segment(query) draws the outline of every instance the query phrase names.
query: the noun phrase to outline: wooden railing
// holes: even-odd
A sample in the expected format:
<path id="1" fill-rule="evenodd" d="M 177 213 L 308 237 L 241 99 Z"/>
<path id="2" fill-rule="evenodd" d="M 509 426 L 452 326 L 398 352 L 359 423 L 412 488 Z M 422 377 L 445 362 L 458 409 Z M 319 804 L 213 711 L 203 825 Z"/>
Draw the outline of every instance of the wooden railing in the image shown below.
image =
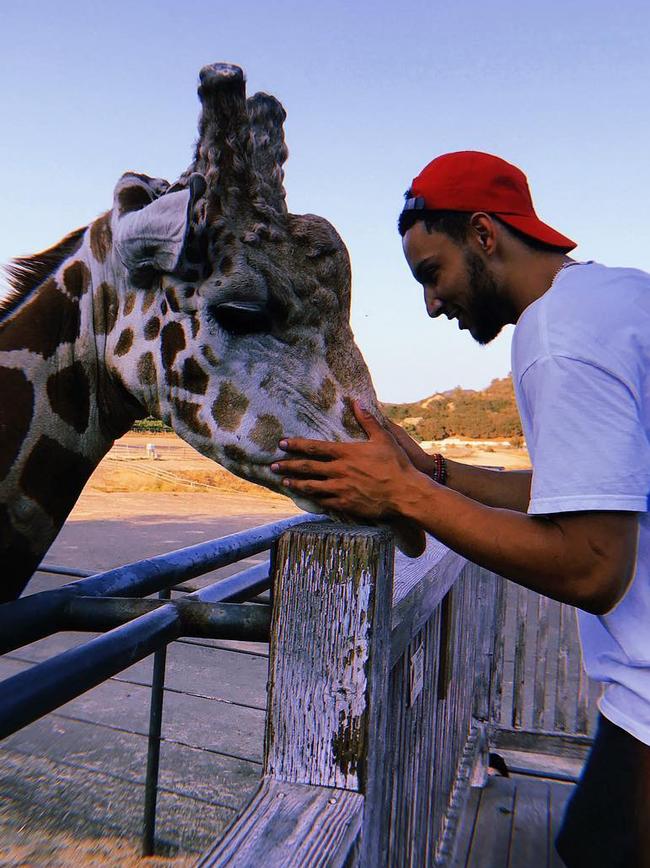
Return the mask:
<path id="1" fill-rule="evenodd" d="M 495 699 L 490 735 L 494 748 L 529 751 L 556 756 L 585 757 L 592 742 L 597 716 L 597 702 L 600 686 L 588 679 L 582 665 L 576 613 L 573 607 L 549 599 L 505 581 L 503 628 L 498 640 L 503 688 Z"/>
<path id="2" fill-rule="evenodd" d="M 291 529 L 280 538 L 275 554 L 275 576 L 264 771 L 258 794 L 224 836 L 201 860 L 199 866 L 372 866 L 428 866 L 449 864 L 453 857 L 456 829 L 471 785 L 485 784 L 488 746 L 521 734 L 524 742 L 535 731 L 555 737 L 586 730 L 591 714 L 582 689 L 572 706 L 568 701 L 569 687 L 578 677 L 568 650 L 575 645 L 575 612 L 521 590 L 429 539 L 425 554 L 415 561 L 394 555 L 391 536 L 384 530 L 329 525 Z M 577 756 L 589 739 L 578 736 Z"/>
<path id="3" fill-rule="evenodd" d="M 471 781 L 479 784 L 485 772 L 488 724 L 499 688 L 494 657 L 503 617 L 503 581 L 430 540 L 425 555 L 416 561 L 394 557 L 391 536 L 383 530 L 324 525 L 290 531 L 280 539 L 275 556 L 275 596 L 272 626 L 264 774 L 258 793 L 233 826 L 202 860 L 200 866 L 423 865 L 443 864 L 452 850 L 454 829 Z"/>

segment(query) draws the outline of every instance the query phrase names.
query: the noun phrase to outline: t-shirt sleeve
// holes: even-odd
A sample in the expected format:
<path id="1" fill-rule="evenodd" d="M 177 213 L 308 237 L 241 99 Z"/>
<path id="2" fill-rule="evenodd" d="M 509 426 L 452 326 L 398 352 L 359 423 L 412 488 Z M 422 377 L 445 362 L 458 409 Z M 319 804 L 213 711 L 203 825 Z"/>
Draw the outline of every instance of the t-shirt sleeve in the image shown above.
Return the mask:
<path id="1" fill-rule="evenodd" d="M 650 447 L 638 404 L 631 389 L 618 377 L 598 366 L 563 356 L 550 355 L 539 359 L 527 369 L 521 380 L 521 388 L 530 416 L 526 433 L 533 467 L 531 498 L 528 510 L 529 514 L 546 514 L 582 510 L 647 511 L 650 488 Z"/>

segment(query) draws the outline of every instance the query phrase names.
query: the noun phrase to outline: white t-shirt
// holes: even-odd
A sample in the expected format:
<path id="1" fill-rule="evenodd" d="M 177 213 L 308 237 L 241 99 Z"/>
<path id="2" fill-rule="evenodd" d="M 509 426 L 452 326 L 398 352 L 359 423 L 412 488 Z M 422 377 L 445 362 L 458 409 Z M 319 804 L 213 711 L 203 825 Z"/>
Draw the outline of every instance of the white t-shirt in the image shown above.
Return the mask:
<path id="1" fill-rule="evenodd" d="M 648 509 L 650 486 L 650 275 L 635 269 L 611 268 L 589 262 L 563 268 L 548 291 L 524 311 L 516 325 L 512 346 L 512 371 L 516 395 L 533 468 L 529 514 L 547 514 L 586 510 L 634 511 L 640 513 L 638 554 L 634 577 L 623 599 L 604 617 L 578 611 L 584 666 L 591 677 L 605 683 L 599 709 L 608 719 L 650 746 L 650 520 Z"/>

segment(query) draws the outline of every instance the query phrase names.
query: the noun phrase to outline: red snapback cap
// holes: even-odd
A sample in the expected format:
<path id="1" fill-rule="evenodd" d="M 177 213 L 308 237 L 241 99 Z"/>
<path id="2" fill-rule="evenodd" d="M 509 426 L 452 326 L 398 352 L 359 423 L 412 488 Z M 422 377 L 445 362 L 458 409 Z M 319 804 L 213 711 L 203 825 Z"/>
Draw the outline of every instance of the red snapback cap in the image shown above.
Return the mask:
<path id="1" fill-rule="evenodd" d="M 442 155 L 430 162 L 411 183 L 410 196 L 403 209 L 448 210 L 469 212 L 484 211 L 496 215 L 499 219 L 528 236 L 568 252 L 576 247 L 577 243 L 553 229 L 538 218 L 535 212 L 526 176 L 520 169 L 500 158 L 486 153 L 474 151 L 460 151 Z"/>

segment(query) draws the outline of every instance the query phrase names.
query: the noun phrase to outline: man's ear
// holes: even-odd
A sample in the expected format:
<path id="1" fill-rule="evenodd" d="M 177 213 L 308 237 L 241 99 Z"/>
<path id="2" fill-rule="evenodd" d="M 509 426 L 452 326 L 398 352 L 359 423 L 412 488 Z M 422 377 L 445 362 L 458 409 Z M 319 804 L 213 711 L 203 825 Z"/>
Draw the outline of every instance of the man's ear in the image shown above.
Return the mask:
<path id="1" fill-rule="evenodd" d="M 142 275 L 150 272 L 173 272 L 180 261 L 190 226 L 190 219 L 195 203 L 205 193 L 206 183 L 202 175 L 192 174 L 187 187 L 173 192 L 159 192 L 161 181 L 127 173 L 119 180 L 114 192 L 113 228 L 114 246 L 120 260 L 132 276 Z"/>
<path id="2" fill-rule="evenodd" d="M 489 214 L 482 212 L 477 212 L 472 214 L 470 221 L 470 227 L 481 249 L 488 254 L 493 252 L 495 243 L 495 228 L 493 219 Z"/>

